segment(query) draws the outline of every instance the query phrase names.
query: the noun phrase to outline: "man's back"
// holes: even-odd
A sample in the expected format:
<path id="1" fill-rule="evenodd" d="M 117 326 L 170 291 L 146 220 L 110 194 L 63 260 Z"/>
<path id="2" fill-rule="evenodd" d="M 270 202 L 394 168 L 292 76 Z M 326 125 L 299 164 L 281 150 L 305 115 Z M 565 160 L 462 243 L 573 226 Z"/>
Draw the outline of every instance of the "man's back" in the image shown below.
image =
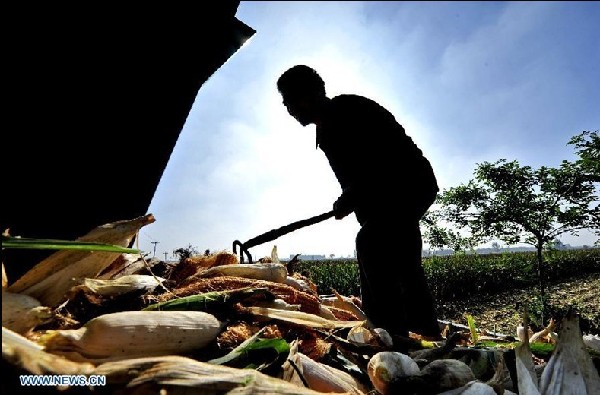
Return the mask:
<path id="1" fill-rule="evenodd" d="M 352 188 L 358 196 L 358 216 L 363 212 L 371 211 L 373 206 L 381 206 L 414 205 L 413 197 L 419 199 L 424 195 L 429 196 L 437 191 L 437 183 L 429 162 L 417 146 L 390 112 L 372 100 L 358 95 L 340 95 L 331 99 L 324 112 L 323 118 L 317 128 L 317 143 L 326 155 L 342 189 Z M 401 194 L 392 194 L 389 187 L 392 187 Z"/>

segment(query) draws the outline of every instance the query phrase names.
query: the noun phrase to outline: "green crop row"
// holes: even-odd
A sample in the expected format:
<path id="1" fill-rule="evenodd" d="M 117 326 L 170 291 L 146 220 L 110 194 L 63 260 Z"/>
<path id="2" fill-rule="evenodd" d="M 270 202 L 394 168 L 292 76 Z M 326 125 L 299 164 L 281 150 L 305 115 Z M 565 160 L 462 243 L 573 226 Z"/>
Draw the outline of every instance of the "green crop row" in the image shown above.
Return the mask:
<path id="1" fill-rule="evenodd" d="M 424 258 L 423 263 L 428 282 L 436 300 L 449 300 L 463 298 L 482 293 L 492 294 L 502 290 L 515 289 L 538 284 L 536 252 L 506 252 L 498 254 L 456 254 L 444 256 L 435 256 Z M 344 295 L 360 295 L 359 269 L 356 260 L 348 260 L 331 260 L 303 261 L 298 264 L 297 271 L 305 275 L 317 284 L 319 294 L 330 294 L 335 290 Z M 600 272 L 600 248 L 589 249 L 557 250 L 544 252 L 544 277 L 547 284 L 581 275 Z M 391 254 L 389 259 L 394 259 Z"/>

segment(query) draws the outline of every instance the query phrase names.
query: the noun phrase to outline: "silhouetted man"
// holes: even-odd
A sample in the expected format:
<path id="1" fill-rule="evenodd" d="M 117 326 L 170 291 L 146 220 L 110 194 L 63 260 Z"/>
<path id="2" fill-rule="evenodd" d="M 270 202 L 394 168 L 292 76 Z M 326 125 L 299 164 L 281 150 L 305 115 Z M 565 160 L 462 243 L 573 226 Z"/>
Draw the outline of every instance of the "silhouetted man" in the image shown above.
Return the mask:
<path id="1" fill-rule="evenodd" d="M 324 82 L 315 70 L 305 65 L 297 65 L 284 72 L 277 81 L 277 88 L 289 113 L 303 126 L 316 124 L 316 144 L 325 154 L 343 191 L 333 206 L 336 219 L 341 219 L 354 212 L 361 227 L 356 238 L 356 249 L 360 272 L 362 306 L 373 325 L 386 329 L 392 335 L 407 336 L 410 331 L 426 336 L 439 338 L 440 332 L 432 299 L 422 265 L 422 242 L 419 221 L 434 201 L 438 190 L 437 182 L 430 163 L 390 112 L 372 100 L 358 95 L 344 94 L 331 98 L 327 97 Z"/>

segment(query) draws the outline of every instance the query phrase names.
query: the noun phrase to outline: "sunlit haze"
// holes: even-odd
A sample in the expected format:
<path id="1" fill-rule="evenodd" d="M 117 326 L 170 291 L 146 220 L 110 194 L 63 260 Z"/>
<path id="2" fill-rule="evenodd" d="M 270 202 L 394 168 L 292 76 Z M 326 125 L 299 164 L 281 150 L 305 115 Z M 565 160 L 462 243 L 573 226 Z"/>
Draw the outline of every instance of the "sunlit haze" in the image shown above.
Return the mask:
<path id="1" fill-rule="evenodd" d="M 157 222 L 141 229 L 138 247 L 161 258 L 173 259 L 173 250 L 191 245 L 199 251 L 232 250 L 233 240 L 245 241 L 274 228 L 330 210 L 341 191 L 323 153 L 315 148 L 315 126 L 302 127 L 287 112 L 275 87 L 279 74 L 297 63 L 313 66 L 326 82 L 327 94 L 356 93 L 372 98 L 390 110 L 431 161 L 442 190 L 471 180 L 477 163 L 504 158 L 534 167 L 559 165 L 562 160 L 576 160 L 569 138 L 585 130 L 597 130 L 600 125 L 600 2 L 337 2 L 241 1 L 236 17 L 257 31 L 200 89 L 150 206 Z M 281 259 L 297 253 L 344 257 L 354 255 L 354 238 L 359 226 L 353 214 L 342 220 L 332 219 L 297 231 L 251 249 L 253 257 L 269 256 L 275 244 Z M 562 236 L 561 241 L 574 245 L 593 244 L 596 238 L 589 232 L 582 232 L 578 238 Z M 391 185 L 380 185 L 372 194 L 404 193 Z"/>

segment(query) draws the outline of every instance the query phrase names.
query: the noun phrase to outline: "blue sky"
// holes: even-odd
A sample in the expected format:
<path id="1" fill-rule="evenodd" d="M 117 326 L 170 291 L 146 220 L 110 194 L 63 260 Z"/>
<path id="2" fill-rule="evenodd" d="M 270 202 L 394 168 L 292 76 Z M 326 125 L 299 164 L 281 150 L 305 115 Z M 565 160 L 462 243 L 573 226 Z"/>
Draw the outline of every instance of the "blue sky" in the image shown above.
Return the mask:
<path id="1" fill-rule="evenodd" d="M 325 80 L 328 95 L 355 93 L 368 96 L 389 109 L 431 161 L 442 190 L 471 180 L 477 163 L 504 158 L 534 167 L 559 165 L 562 160 L 575 160 L 574 151 L 567 143 L 570 138 L 584 130 L 599 130 L 600 116 L 600 2 L 473 2 L 241 1 L 236 17 L 257 31 L 201 88 L 148 210 L 155 216 L 156 222 L 141 229 L 139 247 L 152 253 L 156 241 L 156 257 L 171 257 L 174 249 L 191 245 L 202 251 L 231 250 L 233 240 L 245 241 L 274 228 L 330 210 L 341 190 L 321 150 L 316 150 L 314 124 L 304 128 L 286 113 L 275 85 L 279 75 L 289 67 L 302 63 L 316 68 Z M 282 259 L 296 253 L 352 256 L 358 224 L 353 214 L 340 221 L 331 219 L 250 249 L 254 257 L 269 256 L 275 244 Z M 592 244 L 595 239 L 589 232 L 582 232 L 579 238 L 563 237 L 563 241 L 575 245 Z M 390 185 L 383 185 L 378 193 L 393 193 Z"/>

